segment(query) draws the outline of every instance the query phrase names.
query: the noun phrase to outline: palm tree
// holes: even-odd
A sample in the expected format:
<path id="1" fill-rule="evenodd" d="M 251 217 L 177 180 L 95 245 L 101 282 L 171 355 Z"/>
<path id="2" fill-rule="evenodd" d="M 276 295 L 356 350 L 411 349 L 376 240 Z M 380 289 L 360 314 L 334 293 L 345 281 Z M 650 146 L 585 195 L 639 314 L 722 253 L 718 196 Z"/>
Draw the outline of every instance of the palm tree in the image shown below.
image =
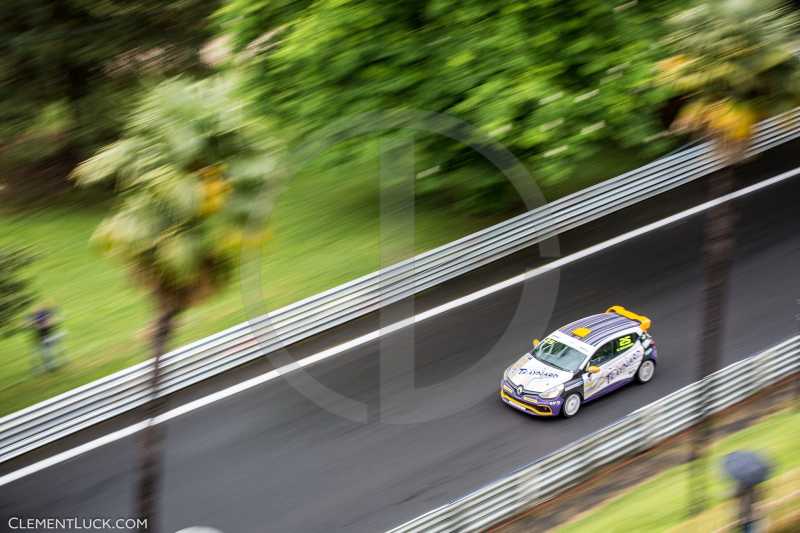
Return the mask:
<path id="1" fill-rule="evenodd" d="M 149 292 L 157 313 L 151 332 L 152 367 L 147 429 L 142 433 L 138 503 L 139 516 L 149 518 L 150 533 L 158 530 L 157 498 L 159 487 L 162 432 L 154 421 L 161 409 L 159 394 L 162 357 L 181 313 L 224 287 L 236 266 L 241 245 L 259 245 L 270 209 L 276 152 L 264 126 L 250 116 L 237 96 L 232 79 L 212 78 L 197 82 L 179 79 L 162 83 L 151 90 L 130 117 L 123 138 L 106 147 L 77 167 L 73 176 L 82 187 L 109 180 L 115 183 L 120 197 L 114 214 L 102 222 L 91 239 L 107 252 L 121 259 L 136 282 Z"/>
<path id="2" fill-rule="evenodd" d="M 674 130 L 711 139 L 726 168 L 710 176 L 707 189 L 710 197 L 718 197 L 732 190 L 737 164 L 743 159 L 758 120 L 797 105 L 800 88 L 800 63 L 796 54 L 795 33 L 798 28 L 798 18 L 790 9 L 773 0 L 724 0 L 704 3 L 678 14 L 670 21 L 675 29 L 667 43 L 674 55 L 660 63 L 660 81 L 680 94 L 684 103 L 673 125 Z M 718 369 L 721 351 L 723 316 L 734 246 L 735 218 L 731 204 L 726 203 L 709 210 L 706 219 L 704 253 L 705 273 L 703 332 L 698 368 L 698 380 Z M 700 421 L 694 434 L 691 456 L 693 468 L 691 514 L 704 509 L 706 497 L 704 450 L 712 434 L 711 420 L 706 419 L 715 393 L 706 387 L 700 402 Z"/>

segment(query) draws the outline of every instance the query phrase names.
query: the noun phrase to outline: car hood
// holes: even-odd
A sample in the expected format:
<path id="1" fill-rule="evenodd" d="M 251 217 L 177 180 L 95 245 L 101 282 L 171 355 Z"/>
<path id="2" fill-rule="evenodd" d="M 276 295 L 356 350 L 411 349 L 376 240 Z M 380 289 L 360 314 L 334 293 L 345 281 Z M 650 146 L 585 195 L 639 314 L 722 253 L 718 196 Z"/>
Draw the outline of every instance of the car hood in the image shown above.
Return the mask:
<path id="1" fill-rule="evenodd" d="M 565 383 L 573 377 L 573 373 L 557 369 L 541 362 L 530 356 L 530 354 L 525 354 L 513 365 L 507 371 L 506 377 L 515 388 L 521 385 L 526 390 L 533 392 L 543 392 L 550 388 L 559 384 Z"/>

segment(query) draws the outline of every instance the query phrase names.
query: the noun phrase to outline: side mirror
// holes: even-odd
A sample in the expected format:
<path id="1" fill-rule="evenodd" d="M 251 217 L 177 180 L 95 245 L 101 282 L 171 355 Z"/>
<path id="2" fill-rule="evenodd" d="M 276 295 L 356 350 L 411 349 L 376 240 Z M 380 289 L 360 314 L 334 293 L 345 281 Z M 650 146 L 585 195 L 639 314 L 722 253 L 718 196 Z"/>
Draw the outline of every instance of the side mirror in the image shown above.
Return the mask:
<path id="1" fill-rule="evenodd" d="M 592 365 L 591 365 L 586 368 L 586 371 L 592 374 L 596 374 L 600 372 L 600 368 L 596 366 Z"/>
<path id="2" fill-rule="evenodd" d="M 539 343 L 540 345 L 540 340 L 538 339 L 534 339 L 532 340 L 532 344 L 534 347 L 538 347 Z"/>

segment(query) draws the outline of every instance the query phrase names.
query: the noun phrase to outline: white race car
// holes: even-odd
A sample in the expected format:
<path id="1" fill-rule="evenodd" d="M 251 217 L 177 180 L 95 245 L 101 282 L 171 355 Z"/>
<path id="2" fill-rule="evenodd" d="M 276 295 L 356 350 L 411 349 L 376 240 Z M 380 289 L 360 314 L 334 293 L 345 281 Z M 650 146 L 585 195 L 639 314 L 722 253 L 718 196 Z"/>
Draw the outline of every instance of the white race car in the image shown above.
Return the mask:
<path id="1" fill-rule="evenodd" d="M 655 343 L 649 332 L 651 322 L 649 318 L 633 313 L 620 306 L 612 306 L 604 313 L 589 316 L 571 323 L 553 332 L 542 341 L 533 340 L 534 348 L 505 371 L 500 388 L 500 396 L 503 402 L 517 409 L 533 415 L 571 417 L 577 414 L 583 403 L 593 400 L 633 381 L 645 384 L 654 378 L 657 356 Z"/>

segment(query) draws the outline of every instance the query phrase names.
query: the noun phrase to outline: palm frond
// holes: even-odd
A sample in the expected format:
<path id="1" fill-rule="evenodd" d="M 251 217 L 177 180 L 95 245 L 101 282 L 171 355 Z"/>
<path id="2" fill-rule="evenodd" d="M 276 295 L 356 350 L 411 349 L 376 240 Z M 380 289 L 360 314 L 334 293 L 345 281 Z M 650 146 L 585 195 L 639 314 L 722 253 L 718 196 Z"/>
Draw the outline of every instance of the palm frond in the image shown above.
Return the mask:
<path id="1" fill-rule="evenodd" d="M 119 140 L 104 147 L 93 156 L 78 165 L 70 176 L 81 186 L 87 186 L 121 177 L 125 178 L 136 173 L 140 155 L 140 140 L 134 137 Z"/>

